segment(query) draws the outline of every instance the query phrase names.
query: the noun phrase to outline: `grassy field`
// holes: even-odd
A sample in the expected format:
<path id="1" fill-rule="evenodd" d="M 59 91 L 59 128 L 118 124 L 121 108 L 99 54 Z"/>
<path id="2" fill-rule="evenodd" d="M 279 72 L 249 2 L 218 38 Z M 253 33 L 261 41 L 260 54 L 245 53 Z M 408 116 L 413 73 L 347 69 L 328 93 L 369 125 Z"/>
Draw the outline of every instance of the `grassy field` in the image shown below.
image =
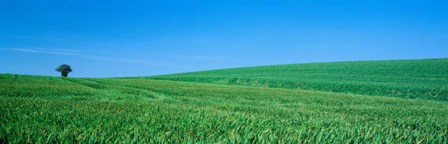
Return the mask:
<path id="1" fill-rule="evenodd" d="M 67 142 L 82 143 L 178 143 L 182 142 L 219 143 L 448 143 L 448 105 L 446 101 L 447 67 L 447 59 L 437 60 L 393 61 L 311 64 L 274 66 L 224 70 L 144 78 L 63 78 L 6 74 L 0 74 L 0 143 L 63 143 Z M 410 89 L 401 93 L 390 93 L 387 88 L 392 88 L 400 90 Z M 245 78 L 251 78 L 246 83 L 240 81 Z M 306 78 L 311 83 L 301 83 Z M 339 66 L 351 67 L 351 71 Z M 292 79 L 290 83 L 285 83 L 287 78 Z M 259 79 L 259 83 L 254 83 L 254 79 Z M 373 72 L 363 69 L 369 67 Z M 343 90 L 335 90 L 338 86 Z M 236 77 L 236 82 L 230 81 Z M 323 82 L 327 77 L 328 83 Z M 362 89 L 376 91 L 370 92 Z M 428 89 L 432 92 L 422 91 Z M 353 86 L 363 87 L 358 89 Z"/>
<path id="2" fill-rule="evenodd" d="M 339 62 L 331 63 L 300 64 L 267 66 L 244 68 L 229 69 L 177 74 L 149 77 L 151 79 L 169 80 L 180 81 L 234 85 L 263 87 L 299 89 L 359 94 L 375 96 L 387 96 L 433 100 L 448 101 L 448 59 L 430 59 L 426 60 L 410 60 L 388 61 Z"/>

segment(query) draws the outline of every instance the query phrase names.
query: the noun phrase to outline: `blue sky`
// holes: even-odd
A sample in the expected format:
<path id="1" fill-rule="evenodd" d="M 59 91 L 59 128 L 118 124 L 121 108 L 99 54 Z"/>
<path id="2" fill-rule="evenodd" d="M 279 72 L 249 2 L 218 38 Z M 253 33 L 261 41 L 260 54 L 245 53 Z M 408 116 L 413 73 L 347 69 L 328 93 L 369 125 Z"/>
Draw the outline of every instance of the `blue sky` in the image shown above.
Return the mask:
<path id="1" fill-rule="evenodd" d="M 151 0 L 145 1 L 129 0 L 123 1 L 61 0 L 24 0 L 18 1 L 6 0 L 0 2 L 0 73 L 10 73 L 59 76 L 54 70 L 60 64 L 66 63 L 72 66 L 73 72 L 68 76 L 81 77 L 100 77 L 143 76 L 213 69 L 278 64 L 361 60 L 448 58 L 448 2 L 441 0 L 282 0 L 187 0 Z"/>

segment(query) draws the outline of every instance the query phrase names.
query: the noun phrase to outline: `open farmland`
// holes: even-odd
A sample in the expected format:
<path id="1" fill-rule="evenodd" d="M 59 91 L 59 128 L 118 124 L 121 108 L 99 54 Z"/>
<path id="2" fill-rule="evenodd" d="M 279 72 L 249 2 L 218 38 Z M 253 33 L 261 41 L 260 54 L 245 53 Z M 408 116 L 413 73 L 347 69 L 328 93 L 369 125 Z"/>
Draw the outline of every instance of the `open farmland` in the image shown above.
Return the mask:
<path id="1" fill-rule="evenodd" d="M 87 143 L 138 143 L 155 142 L 170 143 L 191 142 L 214 143 L 372 143 L 380 142 L 397 143 L 448 143 L 447 63 L 447 59 L 432 60 L 355 62 L 273 66 L 223 70 L 143 78 L 63 78 L 6 74 L 0 75 L 0 143 L 55 143 L 64 142 Z"/>
<path id="2" fill-rule="evenodd" d="M 325 63 L 280 65 L 230 69 L 206 71 L 149 77 L 151 79 L 171 80 L 180 81 L 234 85 L 280 88 L 299 89 L 349 93 L 377 96 L 387 96 L 433 100 L 448 101 L 448 59 L 428 59 L 426 60 L 406 60 L 384 61 L 339 62 Z"/>

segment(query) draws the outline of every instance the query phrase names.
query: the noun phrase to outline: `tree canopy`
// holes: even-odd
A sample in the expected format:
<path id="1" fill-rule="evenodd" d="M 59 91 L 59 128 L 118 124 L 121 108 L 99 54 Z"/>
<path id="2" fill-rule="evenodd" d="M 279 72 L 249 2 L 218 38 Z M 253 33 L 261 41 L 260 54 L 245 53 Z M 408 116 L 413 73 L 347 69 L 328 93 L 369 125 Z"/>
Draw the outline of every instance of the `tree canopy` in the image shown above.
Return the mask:
<path id="1" fill-rule="evenodd" d="M 56 71 L 60 72 L 62 77 L 67 77 L 68 75 L 68 73 L 72 72 L 72 70 L 70 66 L 71 65 L 63 64 L 59 66 L 56 68 Z"/>

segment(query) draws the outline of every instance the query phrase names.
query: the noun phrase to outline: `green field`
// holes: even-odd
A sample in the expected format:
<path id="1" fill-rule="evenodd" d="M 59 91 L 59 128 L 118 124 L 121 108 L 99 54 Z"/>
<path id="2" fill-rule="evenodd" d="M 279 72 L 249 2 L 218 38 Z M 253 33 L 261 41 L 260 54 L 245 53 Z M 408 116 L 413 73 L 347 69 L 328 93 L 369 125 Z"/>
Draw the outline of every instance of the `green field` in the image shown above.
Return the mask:
<path id="1" fill-rule="evenodd" d="M 433 100 L 448 101 L 448 59 L 430 59 L 426 60 L 412 60 L 390 61 L 374 61 L 322 63 L 306 64 L 279 65 L 219 70 L 158 76 L 148 78 L 155 79 L 219 84 L 278 88 L 301 89 L 321 91 L 338 92 L 377 96 L 387 96 Z"/>
<path id="2" fill-rule="evenodd" d="M 448 143 L 448 58 L 428 60 L 349 62 L 270 66 L 221 70 L 150 77 L 118 78 L 64 78 L 7 74 L 0 74 L 0 143 L 71 143 L 181 143 L 365 143 Z"/>

